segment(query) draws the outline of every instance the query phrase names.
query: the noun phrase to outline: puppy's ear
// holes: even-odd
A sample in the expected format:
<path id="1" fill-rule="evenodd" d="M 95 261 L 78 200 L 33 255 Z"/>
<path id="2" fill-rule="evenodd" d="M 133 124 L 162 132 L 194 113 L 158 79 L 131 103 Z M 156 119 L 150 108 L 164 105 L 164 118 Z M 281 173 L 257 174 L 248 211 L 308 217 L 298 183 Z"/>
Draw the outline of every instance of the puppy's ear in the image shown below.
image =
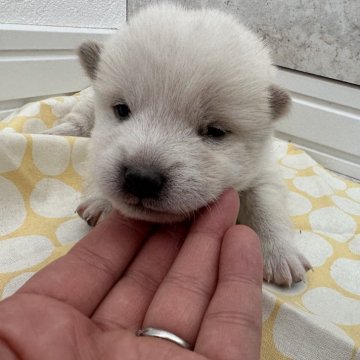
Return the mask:
<path id="1" fill-rule="evenodd" d="M 78 54 L 82 66 L 85 70 L 88 76 L 93 80 L 95 79 L 101 52 L 103 47 L 99 43 L 92 41 L 87 41 L 80 45 L 78 49 Z"/>
<path id="2" fill-rule="evenodd" d="M 270 105 L 272 120 L 277 120 L 281 117 L 285 115 L 289 112 L 291 105 L 291 99 L 287 92 L 279 87 L 275 85 L 271 85 L 269 88 L 269 93 L 270 91 L 269 97 Z"/>

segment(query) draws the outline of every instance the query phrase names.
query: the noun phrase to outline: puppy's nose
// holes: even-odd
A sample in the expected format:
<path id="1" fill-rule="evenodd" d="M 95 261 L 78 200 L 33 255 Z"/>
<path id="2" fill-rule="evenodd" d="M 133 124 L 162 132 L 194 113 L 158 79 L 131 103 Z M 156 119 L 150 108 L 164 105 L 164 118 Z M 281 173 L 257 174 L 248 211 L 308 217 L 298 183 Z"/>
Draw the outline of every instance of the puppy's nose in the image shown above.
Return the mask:
<path id="1" fill-rule="evenodd" d="M 140 198 L 153 198 L 157 197 L 164 184 L 165 178 L 162 174 L 152 169 L 144 168 L 126 168 L 124 175 L 124 190 L 127 192 Z"/>

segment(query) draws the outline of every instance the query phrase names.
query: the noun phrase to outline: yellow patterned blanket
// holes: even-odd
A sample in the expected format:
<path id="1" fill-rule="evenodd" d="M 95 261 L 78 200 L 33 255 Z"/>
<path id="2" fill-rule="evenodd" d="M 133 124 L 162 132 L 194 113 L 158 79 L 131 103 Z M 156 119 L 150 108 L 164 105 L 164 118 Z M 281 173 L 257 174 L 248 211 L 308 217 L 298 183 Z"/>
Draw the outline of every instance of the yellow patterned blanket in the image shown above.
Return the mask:
<path id="1" fill-rule="evenodd" d="M 272 360 L 283 359 L 309 360 L 314 359 L 341 360 L 360 359 L 360 185 L 343 179 L 325 170 L 304 152 L 284 142 L 275 141 L 274 150 L 280 165 L 283 177 L 289 189 L 288 204 L 296 231 L 295 241 L 300 250 L 308 257 L 315 271 L 308 273 L 308 283 L 300 283 L 289 289 L 284 289 L 265 283 L 263 290 L 263 328 L 262 359 Z M 89 231 L 89 227 L 74 214 L 80 195 L 88 139 L 81 138 L 38 135 L 43 129 L 53 126 L 56 121 L 70 110 L 77 100 L 76 96 L 64 96 L 28 104 L 4 120 L 0 122 L 0 297 L 5 298 L 14 292 L 36 272 L 50 262 L 65 254 L 74 243 Z"/>

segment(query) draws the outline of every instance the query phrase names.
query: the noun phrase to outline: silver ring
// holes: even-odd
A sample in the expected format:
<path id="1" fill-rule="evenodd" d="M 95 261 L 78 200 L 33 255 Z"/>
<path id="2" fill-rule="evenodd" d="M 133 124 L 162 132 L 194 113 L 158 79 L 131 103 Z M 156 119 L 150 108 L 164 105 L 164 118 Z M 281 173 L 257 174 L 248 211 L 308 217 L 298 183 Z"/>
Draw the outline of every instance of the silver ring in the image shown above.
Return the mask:
<path id="1" fill-rule="evenodd" d="M 149 327 L 144 329 L 139 330 L 136 332 L 136 336 L 144 336 L 155 337 L 167 340 L 172 342 L 186 349 L 192 350 L 190 344 L 176 335 L 172 333 L 165 330 L 153 328 Z"/>

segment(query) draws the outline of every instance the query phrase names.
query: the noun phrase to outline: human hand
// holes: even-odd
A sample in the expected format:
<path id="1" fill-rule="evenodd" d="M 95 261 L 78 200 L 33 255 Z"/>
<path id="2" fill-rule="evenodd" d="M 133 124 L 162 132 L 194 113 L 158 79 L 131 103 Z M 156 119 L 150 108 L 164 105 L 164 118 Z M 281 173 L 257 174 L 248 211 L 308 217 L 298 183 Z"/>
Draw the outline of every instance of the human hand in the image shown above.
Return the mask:
<path id="1" fill-rule="evenodd" d="M 36 274 L 14 295 L 0 303 L 0 358 L 4 360 L 16 359 L 37 360 L 48 359 L 57 360 L 86 359 L 145 359 L 149 360 L 174 359 L 190 360 L 221 359 L 259 359 L 261 331 L 261 299 L 262 267 L 261 252 L 258 238 L 252 230 L 244 226 L 234 225 L 239 209 L 238 194 L 233 190 L 227 190 L 218 201 L 200 212 L 192 224 L 165 225 L 156 227 L 147 223 L 126 219 L 114 212 L 72 248 L 70 252 Z M 154 327 L 170 331 L 191 344 L 193 351 L 187 350 L 169 341 L 153 337 L 136 337 L 136 330 L 147 327 Z"/>

